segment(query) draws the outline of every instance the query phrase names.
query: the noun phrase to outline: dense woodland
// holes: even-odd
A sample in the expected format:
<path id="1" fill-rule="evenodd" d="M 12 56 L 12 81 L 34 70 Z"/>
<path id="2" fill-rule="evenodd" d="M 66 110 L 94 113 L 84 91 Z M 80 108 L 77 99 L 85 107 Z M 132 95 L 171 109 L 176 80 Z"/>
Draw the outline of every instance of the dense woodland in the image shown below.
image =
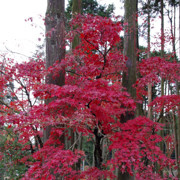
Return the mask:
<path id="1" fill-rule="evenodd" d="M 5 54 L 0 53 L 0 179 L 49 180 L 154 180 L 165 180 L 180 179 L 180 62 L 180 38 L 179 34 L 180 26 L 176 21 L 180 22 L 180 4 L 178 0 L 127 0 L 121 1 L 124 12 L 120 18 L 113 14 L 115 8 L 113 4 L 106 6 L 101 5 L 95 0 L 69 0 L 66 9 L 64 0 L 47 0 L 47 9 L 44 20 L 45 26 L 45 44 L 37 50 L 29 61 L 21 62 L 16 62 Z M 152 43 L 152 22 L 157 20 L 162 25 L 157 30 L 156 43 Z M 143 47 L 139 42 L 139 38 L 144 38 Z M 167 51 L 166 46 L 170 47 L 171 51 Z"/>

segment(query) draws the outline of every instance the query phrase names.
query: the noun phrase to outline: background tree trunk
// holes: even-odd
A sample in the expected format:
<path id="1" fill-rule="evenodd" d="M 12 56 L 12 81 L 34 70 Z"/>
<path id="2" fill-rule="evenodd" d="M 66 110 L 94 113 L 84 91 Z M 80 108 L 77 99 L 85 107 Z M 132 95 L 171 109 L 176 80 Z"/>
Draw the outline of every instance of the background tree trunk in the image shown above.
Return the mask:
<path id="1" fill-rule="evenodd" d="M 178 143 L 177 141 L 178 147 L 178 153 L 177 151 L 178 159 L 177 158 L 178 166 L 178 177 L 180 180 L 180 107 L 178 107 L 178 118 L 177 119 L 178 123 L 177 121 L 178 125 L 178 130 L 177 128 L 178 136 Z M 180 58 L 180 2 L 179 4 L 179 60 Z M 177 83 L 177 95 L 179 95 L 179 83 Z"/>
<path id="2" fill-rule="evenodd" d="M 77 14 L 81 14 L 82 10 L 82 0 L 73 0 L 72 3 L 72 14 L 73 16 Z M 72 45 L 72 49 L 75 49 L 76 46 L 79 45 L 80 41 L 80 39 L 78 35 L 76 35 L 73 40 Z"/>
<path id="3" fill-rule="evenodd" d="M 136 81 L 136 73 L 137 53 L 137 8 L 137 4 L 138 4 L 137 0 L 125 0 L 124 4 L 125 12 L 125 17 L 124 15 L 125 21 L 124 19 L 125 24 L 125 28 L 124 45 L 124 54 L 127 58 L 126 67 L 127 65 L 128 73 L 123 73 L 123 81 L 122 83 L 123 85 L 134 99 L 136 96 L 136 91 L 133 87 L 133 85 Z M 129 180 L 134 179 L 134 177 L 129 175 L 130 174 L 126 172 L 122 174 L 119 170 L 117 179 L 120 180 Z M 128 113 L 121 119 L 122 122 L 126 122 L 126 121 L 134 118 L 136 116 Z"/>
<path id="4" fill-rule="evenodd" d="M 78 133 L 77 131 L 74 131 L 71 129 L 69 130 L 72 138 L 72 145 L 75 141 L 76 142 L 75 147 L 75 149 L 82 150 L 82 142 L 83 144 L 82 139 L 83 141 L 82 137 L 82 133 Z M 77 14 L 80 14 L 82 11 L 82 0 L 72 0 L 72 14 L 73 16 Z M 75 36 L 72 43 L 72 50 L 76 48 L 76 46 L 78 46 L 80 42 L 80 39 L 78 35 L 75 35 Z M 81 166 L 81 160 L 79 159 L 74 168 L 74 169 L 79 170 L 80 170 Z M 77 56 L 76 58 L 78 58 Z"/>
<path id="5" fill-rule="evenodd" d="M 151 54 L 150 49 L 151 51 L 150 44 L 150 18 L 151 20 L 150 13 L 150 0 L 148 0 L 148 15 L 147 19 L 148 27 L 147 32 L 148 30 L 148 40 L 147 44 L 148 42 L 148 47 L 147 58 L 150 58 L 151 55 L 149 54 Z M 152 85 L 150 82 L 148 85 L 148 103 L 149 105 L 152 101 Z M 152 119 L 152 107 L 150 106 L 148 106 L 148 118 L 151 119 Z"/>
<path id="6" fill-rule="evenodd" d="M 161 58 L 164 58 L 164 0 L 159 1 L 161 2 Z M 164 123 L 164 109 L 162 108 L 160 115 L 160 123 Z M 164 80 L 162 77 L 161 82 L 161 96 L 164 96 Z M 164 150 L 164 141 L 160 142 L 160 148 L 163 152 Z M 163 128 L 160 132 L 161 137 L 163 138 L 164 136 L 164 132 Z M 163 176 L 163 172 L 161 170 L 161 176 Z M 159 167 L 158 168 L 159 170 Z"/>
<path id="7" fill-rule="evenodd" d="M 47 7 L 45 23 L 46 27 L 46 68 L 48 68 L 54 64 L 57 61 L 61 62 L 61 61 L 65 56 L 65 41 L 64 39 L 65 35 L 64 6 L 64 0 L 48 0 Z M 49 84 L 55 84 L 60 86 L 64 85 L 65 81 L 64 71 L 60 71 L 58 76 L 54 79 L 53 77 L 52 79 L 52 74 L 49 74 L 46 78 L 46 83 Z M 51 128 L 49 125 L 45 130 L 44 133 L 44 142 L 48 139 L 50 134 Z M 47 100 L 46 103 L 48 103 L 52 100 Z"/>
<path id="8" fill-rule="evenodd" d="M 125 28 L 124 45 L 124 55 L 128 58 L 126 64 L 126 65 L 128 69 L 128 73 L 124 73 L 123 76 L 123 86 L 127 88 L 127 90 L 133 98 L 136 97 L 136 92 L 134 88 L 132 86 L 136 81 L 136 72 L 137 54 L 137 13 L 137 0 L 125 0 L 124 6 L 125 10 L 125 21 L 124 19 L 125 24 Z"/>

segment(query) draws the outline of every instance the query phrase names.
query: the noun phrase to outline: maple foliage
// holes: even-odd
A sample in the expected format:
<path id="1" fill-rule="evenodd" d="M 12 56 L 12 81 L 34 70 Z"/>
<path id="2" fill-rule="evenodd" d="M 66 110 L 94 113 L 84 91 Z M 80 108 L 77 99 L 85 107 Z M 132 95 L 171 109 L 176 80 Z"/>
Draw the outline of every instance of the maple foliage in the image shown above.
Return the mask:
<path id="1" fill-rule="evenodd" d="M 178 111 L 178 107 L 180 106 L 180 96 L 178 95 L 167 95 L 165 96 L 158 97 L 149 105 L 152 106 L 153 106 L 155 111 L 158 112 L 160 112 L 162 109 L 163 108 L 165 112 L 168 112 L 172 110 L 177 111 Z"/>
<path id="2" fill-rule="evenodd" d="M 145 88 L 150 82 L 153 86 L 161 81 L 161 79 L 168 80 L 170 84 L 171 83 L 175 83 L 176 81 L 180 81 L 180 64 L 176 62 L 172 62 L 168 61 L 167 62 L 165 58 L 157 57 L 152 57 L 148 59 L 143 59 L 142 62 L 139 63 L 139 71 L 142 77 L 138 79 L 135 85 L 135 86 L 137 90 L 137 95 L 141 100 L 142 95 L 147 95 L 147 90 L 146 92 Z M 157 65 L 158 63 L 158 67 Z"/>
<path id="3" fill-rule="evenodd" d="M 174 165 L 174 160 L 171 160 L 165 156 L 156 144 L 162 141 L 162 137 L 156 134 L 157 131 L 161 129 L 161 124 L 155 123 L 145 117 L 138 117 L 127 122 L 127 123 L 119 125 L 121 131 L 113 134 L 112 139 L 112 144 L 110 145 L 110 149 L 116 149 L 115 157 L 108 162 L 114 165 L 119 166 L 122 172 L 128 171 L 132 176 L 134 170 L 136 173 L 136 179 L 162 179 L 157 173 L 153 173 L 153 169 L 155 168 L 155 163 L 158 163 L 160 165 L 160 169 L 165 169 Z M 148 174 L 151 174 L 151 177 L 148 177 Z"/>
<path id="4" fill-rule="evenodd" d="M 136 103 L 126 91 L 122 84 L 122 75 L 126 70 L 126 59 L 117 45 L 121 41 L 120 37 L 120 33 L 123 29 L 120 21 L 116 17 L 113 22 L 111 19 L 97 16 L 87 15 L 86 16 L 78 15 L 71 21 L 71 30 L 67 36 L 67 42 L 71 42 L 76 34 L 80 39 L 80 44 L 73 50 L 67 54 L 64 60 L 58 61 L 46 71 L 43 60 L 31 61 L 19 64 L 14 64 L 7 60 L 5 64 L 1 64 L 0 83 L 1 81 L 0 89 L 2 90 L 1 97 L 5 98 L 9 92 L 11 97 L 17 97 L 9 104 L 1 102 L 0 107 L 1 117 L 1 124 L 5 126 L 10 123 L 13 127 L 13 131 L 19 135 L 19 139 L 24 143 L 31 142 L 28 149 L 32 151 L 31 161 L 28 156 L 20 159 L 29 168 L 22 179 L 54 179 L 59 176 L 65 179 L 77 179 L 81 178 L 92 179 L 96 179 L 100 177 L 113 179 L 116 176 L 112 173 L 115 168 L 119 168 L 122 173 L 127 172 L 132 175 L 135 174 L 137 179 L 162 179 L 159 171 L 154 173 L 155 164 L 158 164 L 161 170 L 174 167 L 174 161 L 166 157 L 157 144 L 163 140 L 157 133 L 161 128 L 161 125 L 142 116 L 125 122 L 121 118 L 127 114 L 135 114 L 136 107 Z M 109 152 L 115 151 L 114 157 L 109 159 L 105 165 L 101 161 L 98 167 L 91 167 L 84 171 L 75 170 L 74 166 L 80 159 L 84 159 L 86 155 L 83 151 L 72 148 L 66 149 L 61 139 L 69 127 L 75 132 L 80 133 L 85 137 L 91 137 L 103 139 L 107 139 L 111 143 L 108 147 Z M 167 62 L 163 59 L 157 57 L 152 59 L 144 60 L 139 64 L 139 69 L 142 76 L 138 81 L 136 85 L 138 94 L 142 95 L 141 91 L 146 86 L 148 82 L 155 83 L 159 82 L 159 75 L 163 78 L 167 78 L 171 81 L 179 80 L 179 64 L 172 62 Z M 162 104 L 169 110 L 179 105 L 174 99 L 179 99 L 179 96 L 164 97 L 156 98 L 151 105 L 159 104 L 155 107 L 157 111 L 162 108 Z M 55 78 L 60 70 L 65 72 L 65 85 L 61 87 L 53 84 L 45 84 L 44 77 L 50 72 Z M 42 138 L 42 130 L 48 126 L 52 127 L 50 138 L 43 145 Z M 7 89 L 7 83 L 12 82 L 17 83 L 16 88 L 11 90 Z M 46 99 L 51 99 L 51 102 L 47 104 L 43 103 Z M 169 75 L 168 72 L 173 70 L 173 74 Z M 157 68 L 157 63 L 160 64 Z"/>
<path id="5" fill-rule="evenodd" d="M 32 164 L 28 171 L 23 179 L 29 179 L 29 177 L 36 179 L 55 179 L 56 177 L 56 173 L 58 176 L 65 177 L 65 179 L 75 179 L 77 175 L 77 171 L 73 170 L 72 166 L 77 162 L 80 157 L 84 155 L 83 152 L 77 150 L 73 152 L 69 150 L 64 150 L 63 145 L 60 141 L 59 137 L 63 134 L 61 130 L 55 129 L 52 130 L 50 139 L 45 143 L 43 148 L 39 151 L 33 154 L 33 158 L 37 161 L 36 162 Z"/>

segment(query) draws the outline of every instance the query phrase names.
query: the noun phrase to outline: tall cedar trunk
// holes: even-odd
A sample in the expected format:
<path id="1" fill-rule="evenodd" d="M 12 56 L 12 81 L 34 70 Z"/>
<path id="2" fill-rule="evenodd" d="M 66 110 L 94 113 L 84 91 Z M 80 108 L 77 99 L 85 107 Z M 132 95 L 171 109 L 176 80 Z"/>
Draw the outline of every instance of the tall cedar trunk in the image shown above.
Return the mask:
<path id="1" fill-rule="evenodd" d="M 73 0 L 72 3 L 73 3 L 72 6 L 72 12 L 73 16 L 77 14 L 80 14 L 82 11 L 82 0 Z M 72 49 L 74 49 L 80 42 L 80 37 L 79 39 L 78 35 L 76 35 L 73 40 L 72 45 Z"/>
<path id="2" fill-rule="evenodd" d="M 180 156 L 180 109 L 178 106 L 178 130 L 177 128 L 178 136 L 178 143 L 177 141 L 178 147 L 178 156 Z M 180 2 L 179 4 L 179 59 L 180 57 Z M 178 160 L 178 177 L 180 180 L 180 157 Z M 177 84 L 177 93 L 179 96 L 179 84 Z"/>
<path id="3" fill-rule="evenodd" d="M 176 7 L 174 3 L 174 32 L 173 45 L 173 50 L 175 58 L 176 58 L 176 42 L 175 44 L 176 36 Z M 172 29 L 172 31 L 173 31 L 173 30 Z"/>
<path id="4" fill-rule="evenodd" d="M 165 43 L 164 38 L 164 0 L 161 0 L 161 58 L 164 58 L 164 41 Z M 164 80 L 162 77 L 161 82 L 161 96 L 164 96 Z M 162 108 L 160 115 L 161 123 L 164 123 L 164 109 Z M 164 142 L 162 142 L 164 141 L 160 142 L 160 148 L 163 152 L 164 150 Z M 164 131 L 163 128 L 160 132 L 161 137 L 165 136 L 164 135 Z M 163 172 L 161 170 L 161 176 L 163 176 Z"/>
<path id="5" fill-rule="evenodd" d="M 161 0 L 161 58 L 164 58 L 164 4 L 163 0 Z M 161 82 L 161 96 L 165 95 L 164 94 L 164 80 L 162 77 Z M 162 108 L 161 112 L 162 118 L 161 116 L 161 121 L 163 124 L 163 110 Z M 161 144 L 161 150 L 163 150 L 163 144 Z M 163 131 L 161 131 L 161 135 L 163 135 Z"/>
<path id="6" fill-rule="evenodd" d="M 176 120 L 176 115 L 174 111 L 173 114 L 173 127 L 175 142 L 175 153 L 176 163 L 178 166 L 178 175 L 180 179 L 180 167 L 179 162 L 180 164 L 179 158 L 178 158 L 180 154 L 180 139 L 179 134 L 180 136 L 179 130 L 180 132 L 180 127 L 178 127 L 179 125 L 179 116 L 177 113 L 177 118 Z M 176 54 L 176 49 L 175 38 L 176 40 L 175 33 L 175 29 L 176 29 L 175 27 L 176 23 L 175 25 L 176 15 L 176 7 L 174 3 L 174 29 L 173 28 L 173 16 L 170 16 L 170 12 L 168 10 L 168 16 L 170 23 L 170 28 L 172 39 L 172 47 L 174 55 L 174 61 L 177 61 L 178 62 Z M 176 81 L 176 87 L 177 95 L 179 95 L 178 81 Z M 174 30 L 174 32 L 172 31 Z"/>
<path id="7" fill-rule="evenodd" d="M 148 17 L 147 18 L 148 28 L 147 32 L 148 30 L 148 43 L 147 41 L 148 45 L 148 49 L 147 58 L 150 58 L 150 0 L 148 0 Z M 149 105 L 152 101 L 152 83 L 149 83 L 148 86 L 148 103 Z M 151 119 L 152 119 L 152 107 L 150 106 L 148 106 L 148 118 Z"/>
<path id="8" fill-rule="evenodd" d="M 81 132 L 79 135 L 78 132 L 74 132 L 71 128 L 70 131 L 72 139 L 72 144 L 74 144 L 76 142 L 75 148 L 81 150 L 82 150 L 82 136 Z M 72 14 L 73 16 L 77 14 L 80 14 L 82 11 L 82 0 L 73 0 L 72 3 Z M 75 49 L 77 45 L 78 46 L 80 42 L 80 39 L 78 35 L 76 35 L 73 40 L 72 45 L 72 49 Z M 79 170 L 80 170 L 81 162 L 81 160 L 79 159 L 74 168 L 74 169 Z M 77 56 L 76 58 L 78 58 Z"/>
<path id="9" fill-rule="evenodd" d="M 164 55 L 164 0 L 161 0 L 161 56 L 163 59 Z"/>
<path id="10" fill-rule="evenodd" d="M 136 96 L 136 92 L 134 88 L 133 89 L 133 84 L 135 84 L 136 80 L 136 73 L 137 53 L 137 7 L 138 1 L 136 0 L 125 0 L 124 4 L 125 10 L 125 27 L 124 46 L 124 54 L 127 58 L 126 67 L 127 65 L 128 73 L 123 73 L 123 86 L 127 88 L 127 90 L 134 99 Z M 129 180 L 134 179 L 134 177 L 129 175 L 127 172 L 123 173 L 123 174 L 119 171 L 117 180 Z M 124 122 L 134 118 L 136 116 L 129 113 L 126 113 L 126 115 L 122 117 L 121 121 Z"/>
<path id="11" fill-rule="evenodd" d="M 46 68 L 47 68 L 51 66 L 57 61 L 61 62 L 61 61 L 65 56 L 65 39 L 64 41 L 65 33 L 64 14 L 64 0 L 48 0 L 47 7 L 45 23 L 46 25 Z M 52 78 L 52 74 L 49 74 L 46 78 L 46 83 L 49 84 L 55 84 L 60 86 L 64 85 L 65 81 L 65 76 L 63 71 L 60 71 L 58 76 L 56 78 Z M 49 126 L 45 128 L 44 135 L 44 143 L 48 139 L 50 135 L 51 127 Z M 47 100 L 46 103 L 48 103 L 52 100 Z"/>
<path id="12" fill-rule="evenodd" d="M 172 41 L 172 48 L 174 56 L 174 60 L 176 60 L 176 49 L 175 45 L 176 47 L 175 42 L 175 6 L 174 8 L 174 29 L 173 26 L 173 13 L 170 14 L 170 10 L 167 10 L 167 13 L 170 24 L 170 30 Z"/>
<path id="13" fill-rule="evenodd" d="M 180 179 L 180 107 L 177 107 L 177 112 L 178 110 L 177 116 L 174 111 L 173 118 L 174 116 L 173 121 L 174 124 L 173 124 L 175 140 L 175 152 L 176 162 L 178 167 L 177 171 L 178 169 L 178 179 Z M 175 4 L 174 6 L 174 36 L 173 41 L 174 39 L 172 46 L 173 46 L 173 50 L 175 56 L 176 55 L 175 48 L 175 18 L 176 20 L 175 15 Z M 176 94 L 179 95 L 179 83 L 180 82 L 176 81 Z M 179 32 L 180 30 L 180 2 L 179 4 Z M 179 50 L 180 48 L 180 32 L 179 34 Z M 170 21 L 171 25 L 171 34 L 172 32 L 172 20 Z M 180 57 L 180 49 L 179 51 L 179 59 Z M 176 59 L 177 61 L 177 63 L 179 63 L 178 59 Z M 177 58 L 177 56 L 174 57 Z"/>
<path id="14" fill-rule="evenodd" d="M 127 88 L 127 90 L 131 95 L 134 99 L 136 96 L 136 92 L 132 85 L 136 82 L 136 72 L 137 54 L 137 15 L 136 17 L 137 9 L 137 0 L 125 0 L 124 6 L 125 8 L 125 20 L 124 20 L 127 25 L 125 25 L 125 29 L 124 46 L 124 54 L 127 58 L 127 60 L 126 65 L 128 69 L 128 73 L 124 73 L 123 76 L 123 86 Z"/>

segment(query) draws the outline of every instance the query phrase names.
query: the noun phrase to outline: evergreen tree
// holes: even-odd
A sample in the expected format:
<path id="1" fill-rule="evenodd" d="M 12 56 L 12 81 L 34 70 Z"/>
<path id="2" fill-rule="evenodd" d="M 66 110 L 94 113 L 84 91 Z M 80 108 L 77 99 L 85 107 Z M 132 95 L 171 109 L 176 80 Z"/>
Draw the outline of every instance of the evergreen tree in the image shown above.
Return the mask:
<path id="1" fill-rule="evenodd" d="M 115 8 L 113 4 L 109 4 L 108 6 L 105 6 L 98 4 L 97 0 L 82 0 L 82 14 L 88 14 L 99 15 L 103 17 L 111 17 L 111 16 L 113 13 Z M 69 21 L 72 17 L 72 12 L 73 0 L 69 0 L 68 3 L 68 5 L 65 12 L 67 20 L 68 23 Z"/>

